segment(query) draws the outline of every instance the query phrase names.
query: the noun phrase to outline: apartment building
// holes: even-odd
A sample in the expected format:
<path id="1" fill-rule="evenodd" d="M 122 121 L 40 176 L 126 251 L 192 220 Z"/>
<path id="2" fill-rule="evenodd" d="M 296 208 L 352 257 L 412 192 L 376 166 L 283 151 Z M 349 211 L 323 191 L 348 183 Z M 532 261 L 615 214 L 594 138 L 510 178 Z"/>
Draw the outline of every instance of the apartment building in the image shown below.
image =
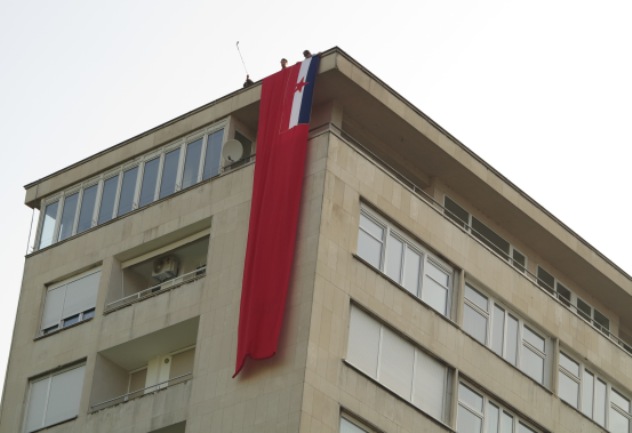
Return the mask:
<path id="1" fill-rule="evenodd" d="M 278 351 L 271 359 L 249 362 L 234 379 L 242 280 L 255 164 L 261 83 L 243 88 L 26 186 L 26 205 L 39 210 L 39 227 L 26 261 L 0 416 L 0 433 L 61 432 L 175 433 L 220 432 L 362 432 L 555 433 L 632 432 L 632 278 L 341 49 L 322 52 L 314 96 L 294 262 Z"/>

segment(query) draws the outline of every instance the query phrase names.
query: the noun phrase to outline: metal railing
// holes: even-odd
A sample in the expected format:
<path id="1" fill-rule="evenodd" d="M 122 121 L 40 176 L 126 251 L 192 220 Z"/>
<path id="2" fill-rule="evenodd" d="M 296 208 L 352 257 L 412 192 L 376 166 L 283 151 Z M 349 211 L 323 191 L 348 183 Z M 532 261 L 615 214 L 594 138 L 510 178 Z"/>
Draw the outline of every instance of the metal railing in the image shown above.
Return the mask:
<path id="1" fill-rule="evenodd" d="M 94 412 L 138 398 L 161 391 L 178 384 L 186 382 L 192 378 L 192 371 L 183 375 L 175 377 L 166 381 L 162 382 L 118 396 L 90 406 L 90 412 Z"/>
<path id="2" fill-rule="evenodd" d="M 141 301 L 150 297 L 152 297 L 194 281 L 198 280 L 206 275 L 206 266 L 202 266 L 193 271 L 173 278 L 156 285 L 119 299 L 106 305 L 103 313 L 109 313 Z"/>
<path id="3" fill-rule="evenodd" d="M 317 135 L 324 133 L 331 133 L 352 147 L 367 160 L 386 175 L 401 185 L 412 194 L 429 205 L 434 210 L 462 231 L 496 256 L 540 290 L 547 294 L 570 312 L 583 320 L 597 332 L 630 356 L 632 356 L 632 343 L 615 336 L 592 318 L 585 317 L 572 303 L 565 302 L 558 297 L 556 291 L 548 286 L 529 270 L 514 262 L 513 258 L 500 253 L 481 238 L 485 238 L 490 243 L 494 243 L 463 221 L 456 222 L 452 217 L 453 213 L 442 204 L 420 188 L 411 180 L 407 178 L 372 152 L 351 136 L 330 123 L 320 128 Z"/>

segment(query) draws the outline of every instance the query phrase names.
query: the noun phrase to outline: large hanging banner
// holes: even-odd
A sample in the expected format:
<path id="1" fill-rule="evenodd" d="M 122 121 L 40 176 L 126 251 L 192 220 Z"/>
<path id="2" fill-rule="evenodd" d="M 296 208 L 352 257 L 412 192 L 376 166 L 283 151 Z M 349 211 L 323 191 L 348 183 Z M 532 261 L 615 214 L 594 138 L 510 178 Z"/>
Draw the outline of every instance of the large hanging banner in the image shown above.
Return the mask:
<path id="1" fill-rule="evenodd" d="M 236 365 L 234 377 L 241 371 L 247 358 L 258 359 L 269 358 L 276 353 L 282 324 L 294 255 L 304 173 L 314 83 L 320 59 L 316 55 L 263 79 L 259 114 L 256 157 L 252 201 L 241 298 Z"/>

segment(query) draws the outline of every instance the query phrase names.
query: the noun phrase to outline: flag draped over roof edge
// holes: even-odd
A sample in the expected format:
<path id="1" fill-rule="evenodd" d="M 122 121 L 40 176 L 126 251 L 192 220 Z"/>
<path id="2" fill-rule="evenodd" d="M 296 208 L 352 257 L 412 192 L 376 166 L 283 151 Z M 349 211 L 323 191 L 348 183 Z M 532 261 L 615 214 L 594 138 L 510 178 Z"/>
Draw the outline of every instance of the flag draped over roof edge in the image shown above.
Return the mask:
<path id="1" fill-rule="evenodd" d="M 243 281 L 239 322 L 237 356 L 234 377 L 241 371 L 247 358 L 258 359 L 269 358 L 276 353 L 281 329 L 293 262 L 304 173 L 314 83 L 320 59 L 314 56 L 265 78 L 262 83 L 262 91 L 260 103 L 253 191 Z"/>

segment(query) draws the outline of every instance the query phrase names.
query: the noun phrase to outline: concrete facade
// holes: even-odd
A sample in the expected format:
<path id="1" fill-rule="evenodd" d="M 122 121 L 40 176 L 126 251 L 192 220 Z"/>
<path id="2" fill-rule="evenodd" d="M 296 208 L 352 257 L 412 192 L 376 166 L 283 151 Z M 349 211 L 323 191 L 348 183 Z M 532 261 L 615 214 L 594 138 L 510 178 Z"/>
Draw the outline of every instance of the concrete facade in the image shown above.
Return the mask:
<path id="1" fill-rule="evenodd" d="M 48 432 L 188 433 L 205 432 L 349 432 L 349 422 L 370 433 L 503 431 L 570 432 L 632 431 L 632 395 L 632 279 L 486 163 L 338 48 L 323 53 L 315 94 L 295 261 L 279 352 L 273 359 L 248 363 L 239 376 L 233 380 L 239 308 L 255 158 L 233 168 L 91 228 L 35 250 L 27 256 L 0 417 L 0 433 L 44 430 Z M 189 142 L 209 128 L 224 127 L 224 140 L 239 133 L 256 137 L 260 84 L 256 83 L 27 186 L 25 203 L 45 213 L 45 205 L 108 178 L 108 173 L 149 162 L 151 153 Z M 95 268 L 101 269 L 93 313 L 82 313 L 86 319 L 43 334 L 42 319 L 48 292 L 60 283 Z M 26 421 L 35 411 L 33 384 L 78 366 L 84 367 L 76 412 L 57 422 Z M 429 267 L 421 271 L 419 292 L 412 293 L 390 273 L 392 242 L 399 242 L 449 273 L 445 312 L 438 311 L 433 299 L 425 299 Z M 357 344 L 349 340 L 354 314 L 380 328 L 376 374 L 355 362 Z M 170 254 L 180 256 L 181 274 L 195 275 L 180 284 L 163 283 L 150 294 L 146 271 L 154 259 Z M 377 266 L 359 245 L 361 214 L 379 224 L 398 241 L 384 237 Z M 406 357 L 388 357 L 387 342 L 407 354 L 414 351 L 411 394 L 403 395 L 395 384 L 407 374 L 384 370 Z M 445 372 L 441 396 L 423 385 L 418 361 Z M 473 291 L 485 298 L 490 310 L 482 337 L 477 338 L 477 319 L 485 315 L 465 298 Z M 446 210 L 447 196 L 471 217 L 463 222 Z M 505 318 L 503 348 L 500 353 L 493 348 L 500 316 Z M 492 412 L 499 409 L 513 427 L 491 428 Z M 509 355 L 511 321 L 517 323 L 516 362 Z M 466 389 L 480 397 L 483 405 L 479 414 Z M 568 358 L 577 363 L 578 380 L 570 379 L 574 364 Z M 440 413 L 429 409 L 440 402 Z M 544 270 L 555 279 L 549 285 Z M 604 398 L 596 397 L 603 384 Z"/>

